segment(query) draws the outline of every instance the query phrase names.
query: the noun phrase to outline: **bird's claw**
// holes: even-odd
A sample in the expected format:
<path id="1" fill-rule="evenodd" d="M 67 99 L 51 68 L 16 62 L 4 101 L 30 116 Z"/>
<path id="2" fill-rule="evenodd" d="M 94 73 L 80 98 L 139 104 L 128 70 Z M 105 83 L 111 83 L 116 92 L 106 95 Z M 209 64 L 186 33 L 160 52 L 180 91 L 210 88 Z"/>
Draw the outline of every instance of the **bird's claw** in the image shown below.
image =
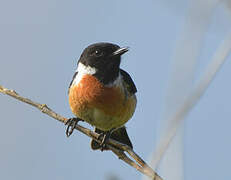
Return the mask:
<path id="1" fill-rule="evenodd" d="M 68 138 L 73 132 L 75 128 L 79 121 L 84 121 L 82 119 L 76 118 L 72 118 L 68 119 L 65 123 L 66 126 L 67 124 L 66 135 Z"/>
<path id="2" fill-rule="evenodd" d="M 112 132 L 114 129 L 111 130 L 106 132 L 101 133 L 98 139 L 101 139 L 102 136 L 102 140 L 100 144 L 100 150 L 103 151 L 106 149 L 106 145 L 110 137 Z"/>

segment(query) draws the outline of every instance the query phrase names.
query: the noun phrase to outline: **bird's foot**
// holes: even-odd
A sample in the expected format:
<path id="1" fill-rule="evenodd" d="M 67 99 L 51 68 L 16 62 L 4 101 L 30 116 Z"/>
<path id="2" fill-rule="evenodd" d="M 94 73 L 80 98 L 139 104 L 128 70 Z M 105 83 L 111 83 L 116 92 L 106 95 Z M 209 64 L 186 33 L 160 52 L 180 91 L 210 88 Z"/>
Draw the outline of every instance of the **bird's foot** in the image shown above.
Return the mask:
<path id="1" fill-rule="evenodd" d="M 73 132 L 75 128 L 79 121 L 84 121 L 82 119 L 78 118 L 70 118 L 66 121 L 65 125 L 67 125 L 66 134 L 67 137 L 69 137 Z"/>
<path id="2" fill-rule="evenodd" d="M 100 150 L 103 151 L 108 148 L 106 148 L 106 143 L 107 143 L 114 129 L 112 129 L 112 130 L 104 132 L 101 133 L 98 139 L 100 139 L 102 137 L 103 138 L 101 143 L 100 144 Z"/>

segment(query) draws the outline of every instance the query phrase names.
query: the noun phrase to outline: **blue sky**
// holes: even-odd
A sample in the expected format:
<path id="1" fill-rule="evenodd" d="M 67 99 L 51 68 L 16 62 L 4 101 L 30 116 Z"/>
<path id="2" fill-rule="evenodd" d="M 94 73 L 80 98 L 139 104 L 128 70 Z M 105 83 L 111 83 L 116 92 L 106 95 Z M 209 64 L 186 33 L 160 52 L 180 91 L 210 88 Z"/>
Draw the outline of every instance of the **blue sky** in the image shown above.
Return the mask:
<path id="1" fill-rule="evenodd" d="M 34 1 L 25 0 L 17 1 L 0 1 L 0 84 L 6 87 L 14 89 L 19 93 L 38 102 L 46 104 L 60 114 L 67 117 L 72 117 L 67 100 L 67 89 L 76 68 L 77 61 L 83 49 L 91 43 L 104 41 L 116 43 L 121 46 L 130 46 L 130 51 L 123 56 L 121 67 L 130 73 L 138 88 L 138 105 L 132 120 L 127 123 L 128 133 L 134 145 L 134 150 L 142 157 L 147 160 L 157 141 L 159 122 L 166 90 L 172 56 L 184 22 L 187 11 L 188 1 L 181 0 L 129 1 L 105 1 L 74 0 L 64 1 L 46 0 Z M 0 100 L 1 123 L 0 130 L 0 179 L 12 180 L 17 178 L 21 180 L 34 179 L 54 179 L 58 180 L 69 179 L 104 179 L 111 174 L 117 175 L 121 180 L 130 179 L 141 179 L 141 174 L 118 159 L 110 152 L 97 152 L 90 149 L 90 139 L 76 131 L 70 138 L 65 138 L 65 126 L 27 105 L 21 103 L 9 97 L 1 95 Z M 186 180 L 201 179 L 228 179 L 230 175 L 230 153 L 231 149 L 230 136 L 230 98 L 231 86 L 229 82 L 231 64 L 230 56 L 208 90 L 198 104 L 189 115 L 185 125 L 184 148 L 184 171 Z M 218 45 L 224 37 L 231 29 L 231 25 L 229 21 L 230 13 L 223 5 L 219 5 L 212 19 L 200 54 L 196 78 L 200 77 Z"/>

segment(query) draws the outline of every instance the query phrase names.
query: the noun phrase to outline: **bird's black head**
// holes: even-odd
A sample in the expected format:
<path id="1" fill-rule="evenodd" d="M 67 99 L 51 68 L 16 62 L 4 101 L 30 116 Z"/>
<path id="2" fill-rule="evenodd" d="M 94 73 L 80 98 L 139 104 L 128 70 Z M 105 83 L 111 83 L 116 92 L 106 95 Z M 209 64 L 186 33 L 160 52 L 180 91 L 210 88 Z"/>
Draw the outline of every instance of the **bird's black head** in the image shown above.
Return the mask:
<path id="1" fill-rule="evenodd" d="M 121 60 L 121 55 L 128 51 L 128 48 L 121 48 L 117 45 L 109 43 L 97 43 L 89 46 L 84 50 L 79 60 L 79 63 L 82 63 L 84 66 L 93 68 L 97 69 L 95 74 L 92 74 L 99 79 L 102 83 L 107 84 L 113 82 L 118 76 L 119 72 L 119 68 Z"/>

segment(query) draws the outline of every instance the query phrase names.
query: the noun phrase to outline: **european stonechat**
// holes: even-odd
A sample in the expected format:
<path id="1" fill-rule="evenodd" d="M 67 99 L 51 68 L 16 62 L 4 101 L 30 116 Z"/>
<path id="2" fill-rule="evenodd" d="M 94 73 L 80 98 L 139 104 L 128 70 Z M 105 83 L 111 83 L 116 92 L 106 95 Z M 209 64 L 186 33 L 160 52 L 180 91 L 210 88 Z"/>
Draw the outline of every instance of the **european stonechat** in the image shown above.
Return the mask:
<path id="1" fill-rule="evenodd" d="M 73 113 L 78 118 L 72 118 L 67 121 L 68 128 L 66 132 L 67 136 L 71 135 L 76 124 L 80 121 L 84 121 L 95 127 L 95 132 L 99 133 L 104 136 L 101 144 L 98 143 L 92 139 L 91 145 L 92 149 L 99 149 L 104 150 L 106 141 L 109 137 L 122 143 L 127 145 L 132 148 L 132 144 L 125 129 L 124 125 L 132 116 L 135 110 L 137 101 L 136 96 L 137 89 L 132 79 L 128 73 L 122 69 L 120 69 L 121 55 L 127 52 L 129 48 L 125 47 L 121 48 L 117 45 L 109 43 L 97 43 L 89 46 L 84 50 L 80 57 L 77 65 L 77 69 L 70 84 L 68 92 L 70 107 Z"/>

